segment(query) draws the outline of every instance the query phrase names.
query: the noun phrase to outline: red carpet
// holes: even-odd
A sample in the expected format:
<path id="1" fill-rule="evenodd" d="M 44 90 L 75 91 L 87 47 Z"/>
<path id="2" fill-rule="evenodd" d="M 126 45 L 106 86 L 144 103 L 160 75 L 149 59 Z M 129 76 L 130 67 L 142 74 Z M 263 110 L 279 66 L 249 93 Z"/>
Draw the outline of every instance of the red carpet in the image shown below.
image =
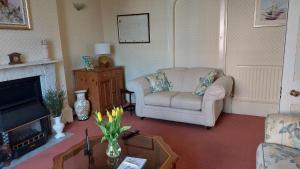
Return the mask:
<path id="1" fill-rule="evenodd" d="M 153 135 L 160 135 L 179 156 L 179 160 L 177 163 L 177 169 L 255 169 L 255 159 L 256 149 L 259 143 L 263 142 L 264 130 L 264 118 L 238 115 L 223 114 L 219 119 L 216 126 L 212 129 L 208 130 L 201 126 L 157 120 L 149 119 L 140 120 L 139 118 L 127 115 L 124 119 L 125 124 L 130 124 L 135 128 L 140 129 L 141 133 Z M 88 121 L 82 122 L 76 122 L 66 127 L 66 130 L 74 133 L 74 136 L 50 148 L 27 161 L 24 162 L 14 168 L 15 169 L 51 169 L 53 157 L 83 139 L 84 131 L 85 127 L 89 128 L 90 135 L 99 135 L 99 131 L 94 122 L 94 118 L 90 118 Z"/>

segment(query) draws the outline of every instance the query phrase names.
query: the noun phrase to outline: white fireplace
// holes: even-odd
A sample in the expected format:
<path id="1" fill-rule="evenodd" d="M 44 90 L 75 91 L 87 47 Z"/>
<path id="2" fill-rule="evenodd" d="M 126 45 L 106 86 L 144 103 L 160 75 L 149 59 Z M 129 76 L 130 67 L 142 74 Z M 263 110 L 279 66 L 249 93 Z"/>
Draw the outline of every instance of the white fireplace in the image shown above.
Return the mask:
<path id="1" fill-rule="evenodd" d="M 41 60 L 43 61 L 28 62 L 28 63 L 12 65 L 0 65 L 0 82 L 1 82 L 20 79 L 31 77 L 39 76 L 41 85 L 42 95 L 44 96 L 47 90 L 50 89 L 55 89 L 56 87 L 56 76 L 55 65 L 61 61 L 57 60 Z M 72 110 L 66 101 L 65 107 L 62 113 L 62 121 L 65 122 L 72 122 L 73 120 L 73 114 Z"/>
<path id="2" fill-rule="evenodd" d="M 37 76 L 41 77 L 40 78 L 42 92 L 43 96 L 47 90 L 50 89 L 54 89 L 56 86 L 56 81 L 55 64 L 59 62 L 58 60 L 51 60 L 49 61 L 42 61 L 32 62 L 24 64 L 10 65 L 0 65 L 0 82 L 8 81 L 13 80 L 31 77 Z"/>

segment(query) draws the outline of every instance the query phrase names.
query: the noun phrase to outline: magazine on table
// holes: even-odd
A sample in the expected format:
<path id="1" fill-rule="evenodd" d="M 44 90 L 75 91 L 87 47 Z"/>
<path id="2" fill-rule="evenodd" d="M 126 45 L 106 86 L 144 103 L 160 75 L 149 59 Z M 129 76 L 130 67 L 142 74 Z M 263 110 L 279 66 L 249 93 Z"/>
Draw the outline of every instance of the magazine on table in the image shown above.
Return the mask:
<path id="1" fill-rule="evenodd" d="M 119 169 L 142 169 L 144 167 L 147 160 L 142 158 L 131 157 L 127 156 L 122 162 L 118 168 Z"/>

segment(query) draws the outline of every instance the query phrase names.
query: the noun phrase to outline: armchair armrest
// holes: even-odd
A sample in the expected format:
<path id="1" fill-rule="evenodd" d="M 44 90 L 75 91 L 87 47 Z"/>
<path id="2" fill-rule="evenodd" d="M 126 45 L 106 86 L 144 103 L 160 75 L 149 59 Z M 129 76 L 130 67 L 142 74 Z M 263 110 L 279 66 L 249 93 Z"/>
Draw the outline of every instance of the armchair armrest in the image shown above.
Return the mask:
<path id="1" fill-rule="evenodd" d="M 227 96 L 230 96 L 232 91 L 233 81 L 233 79 L 229 76 L 223 76 L 219 78 L 209 87 L 207 89 L 205 92 L 204 97 L 205 100 L 209 99 L 210 100 L 219 100 L 223 99 Z"/>
<path id="2" fill-rule="evenodd" d="M 272 143 L 279 144 L 291 147 L 300 149 L 300 115 L 298 114 L 271 114 L 266 117 L 265 124 L 265 142 L 268 143 Z"/>
<path id="3" fill-rule="evenodd" d="M 129 82 L 127 85 L 128 90 L 133 91 L 135 94 L 136 110 L 136 114 L 141 117 L 143 116 L 143 114 L 144 98 L 146 95 L 150 93 L 150 89 L 149 84 L 145 77 L 145 76 L 141 77 L 140 77 Z"/>

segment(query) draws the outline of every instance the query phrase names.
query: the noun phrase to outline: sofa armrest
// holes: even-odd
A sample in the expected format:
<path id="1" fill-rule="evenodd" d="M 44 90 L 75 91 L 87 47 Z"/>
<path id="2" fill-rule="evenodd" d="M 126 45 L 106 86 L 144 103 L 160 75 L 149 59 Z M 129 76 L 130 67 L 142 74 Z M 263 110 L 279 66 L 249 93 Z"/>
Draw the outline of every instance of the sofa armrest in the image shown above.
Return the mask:
<path id="1" fill-rule="evenodd" d="M 202 108 L 203 113 L 205 113 L 207 118 L 207 126 L 211 127 L 215 125 L 216 120 L 219 116 L 222 111 L 224 105 L 223 100 L 226 96 L 230 96 L 232 90 L 233 82 L 232 78 L 228 76 L 223 76 L 219 78 L 209 87 L 207 89 L 205 92 L 203 99 Z"/>
<path id="2" fill-rule="evenodd" d="M 127 89 L 134 92 L 135 93 L 136 111 L 136 115 L 140 116 L 141 117 L 143 116 L 143 112 L 142 112 L 144 104 L 144 97 L 150 93 L 151 93 L 149 84 L 145 77 L 145 76 L 134 79 L 127 83 Z"/>
<path id="3" fill-rule="evenodd" d="M 298 114 L 271 114 L 266 117 L 265 124 L 265 142 L 268 143 L 272 143 L 279 144 L 291 147 L 300 149 L 300 115 Z"/>
<path id="4" fill-rule="evenodd" d="M 205 100 L 219 100 L 223 99 L 227 96 L 230 96 L 232 91 L 233 81 L 232 77 L 228 76 L 223 76 L 219 78 L 209 87 L 207 89 L 205 92 L 204 97 Z"/>

